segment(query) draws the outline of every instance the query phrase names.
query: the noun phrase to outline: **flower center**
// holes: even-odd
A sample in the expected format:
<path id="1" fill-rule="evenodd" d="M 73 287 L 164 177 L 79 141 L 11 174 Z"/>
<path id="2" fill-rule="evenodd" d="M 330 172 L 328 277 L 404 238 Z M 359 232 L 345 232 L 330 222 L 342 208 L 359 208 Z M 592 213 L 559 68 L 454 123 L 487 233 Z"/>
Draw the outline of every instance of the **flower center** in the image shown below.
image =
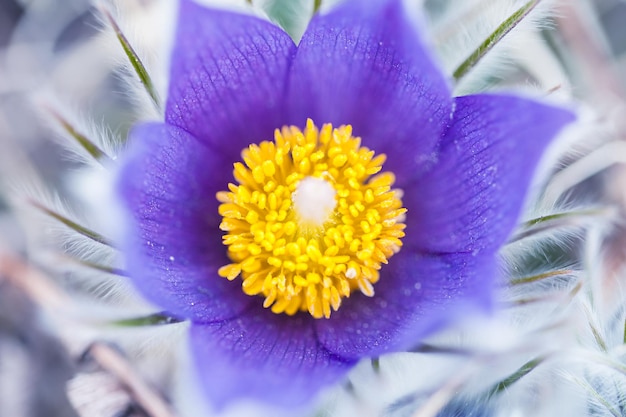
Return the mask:
<path id="1" fill-rule="evenodd" d="M 222 238 L 232 263 L 220 268 L 218 274 L 232 281 L 239 276 L 243 278 L 242 289 L 247 295 L 261 295 L 265 298 L 264 305 L 275 313 L 293 315 L 299 311 L 307 311 L 315 318 L 330 317 L 332 310 L 337 311 L 342 301 L 357 289 L 367 296 L 374 296 L 373 284 L 378 281 L 380 266 L 401 249 L 406 209 L 402 207 L 401 192 L 391 188 L 396 178 L 389 172 L 380 172 L 386 157 L 361 146 L 361 138 L 353 137 L 350 125 L 333 129 L 332 125 L 326 124 L 319 130 L 309 118 L 304 132 L 293 126 L 276 130 L 274 140 L 251 145 L 242 152 L 243 162 L 234 163 L 234 176 L 237 184 L 229 183 L 229 190 L 217 193 L 220 215 L 224 217 L 219 228 L 227 233 Z"/>
<path id="2" fill-rule="evenodd" d="M 318 227 L 330 220 L 336 206 L 336 192 L 332 184 L 325 179 L 308 176 L 298 182 L 292 196 L 293 207 L 295 212 L 298 223 L 302 225 L 309 225 L 313 227 Z"/>

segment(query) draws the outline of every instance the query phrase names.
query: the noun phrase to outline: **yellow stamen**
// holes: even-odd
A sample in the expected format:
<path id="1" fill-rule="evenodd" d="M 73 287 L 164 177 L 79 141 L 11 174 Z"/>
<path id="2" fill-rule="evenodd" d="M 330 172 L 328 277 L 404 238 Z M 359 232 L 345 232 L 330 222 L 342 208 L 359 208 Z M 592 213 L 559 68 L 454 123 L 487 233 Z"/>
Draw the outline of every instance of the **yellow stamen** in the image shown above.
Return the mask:
<path id="1" fill-rule="evenodd" d="M 217 193 L 220 215 L 224 218 L 219 228 L 224 231 L 223 242 L 228 248 L 228 256 L 233 262 L 218 269 L 219 275 L 230 280 L 242 276 L 242 290 L 249 295 L 261 295 L 265 298 L 263 305 L 275 313 L 293 315 L 300 311 L 307 311 L 315 318 L 327 318 L 340 307 L 342 300 L 357 290 L 370 297 L 374 295 L 374 284 L 378 281 L 380 267 L 401 249 L 406 209 L 402 207 L 400 190 L 392 189 L 395 178 L 391 172 L 380 172 L 386 158 L 362 146 L 360 138 L 352 136 L 352 128 L 348 125 L 333 129 L 332 125 L 326 124 L 319 130 L 309 118 L 304 131 L 292 126 L 276 130 L 274 140 L 251 145 L 242 152 L 243 163 L 234 163 L 234 177 L 238 184 L 228 184 L 228 190 Z"/>

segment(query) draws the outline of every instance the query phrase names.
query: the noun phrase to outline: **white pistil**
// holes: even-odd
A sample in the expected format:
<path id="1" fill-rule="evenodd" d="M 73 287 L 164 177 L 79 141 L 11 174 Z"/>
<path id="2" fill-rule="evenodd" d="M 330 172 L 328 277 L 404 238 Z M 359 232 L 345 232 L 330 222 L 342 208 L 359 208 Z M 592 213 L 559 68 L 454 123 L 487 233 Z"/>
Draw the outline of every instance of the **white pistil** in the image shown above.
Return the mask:
<path id="1" fill-rule="evenodd" d="M 323 179 L 314 177 L 306 177 L 297 184 L 296 189 L 292 195 L 293 206 L 298 216 L 299 221 L 317 226 L 321 226 L 328 221 L 334 210 L 337 203 L 335 198 L 336 192 L 333 186 L 327 181 Z"/>

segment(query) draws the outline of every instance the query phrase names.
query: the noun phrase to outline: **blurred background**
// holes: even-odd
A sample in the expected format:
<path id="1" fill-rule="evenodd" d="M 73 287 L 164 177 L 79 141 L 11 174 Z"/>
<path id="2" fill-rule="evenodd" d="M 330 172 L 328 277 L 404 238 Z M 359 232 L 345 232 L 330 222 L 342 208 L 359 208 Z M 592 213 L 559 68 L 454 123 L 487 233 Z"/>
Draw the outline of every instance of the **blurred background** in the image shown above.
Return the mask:
<path id="1" fill-rule="evenodd" d="M 102 35 L 102 20 L 92 2 L 87 0 L 0 0 L 0 417 L 46 417 L 77 416 L 66 395 L 66 384 L 84 365 L 74 352 L 70 352 L 50 331 L 31 293 L 20 284 L 16 277 L 27 272 L 29 262 L 44 269 L 32 255 L 24 221 L 18 221 L 10 193 L 24 185 L 21 179 L 34 178 L 43 185 L 56 190 L 61 200 L 78 200 L 75 189 L 81 187 L 74 175 L 83 166 L 75 159 L 69 157 L 32 101 L 59 96 L 69 100 L 68 107 L 78 110 L 82 117 L 99 122 L 115 136 L 123 137 L 138 115 L 135 99 L 125 92 L 127 86 L 117 72 L 123 58 Z M 542 27 L 541 36 L 565 70 L 572 95 L 622 126 L 616 130 L 618 137 L 626 131 L 626 0 L 557 0 L 552 2 L 557 10 L 550 22 Z M 618 167 L 593 179 L 577 191 L 583 200 L 620 201 L 626 194 L 623 169 Z M 150 19 L 157 4 L 174 0 L 122 0 L 117 6 L 126 20 L 139 23 L 137 29 L 156 34 L 163 29 Z M 533 83 L 533 74 L 518 67 L 508 69 L 507 77 L 490 80 L 491 86 L 514 78 L 518 84 Z M 455 7 L 453 0 L 425 0 L 422 5 L 434 18 L 442 11 Z M 143 415 L 142 411 L 122 401 L 105 417 Z M 621 249 L 626 233 L 620 231 L 613 238 Z M 153 40 L 149 34 L 144 37 L 149 50 Z"/>

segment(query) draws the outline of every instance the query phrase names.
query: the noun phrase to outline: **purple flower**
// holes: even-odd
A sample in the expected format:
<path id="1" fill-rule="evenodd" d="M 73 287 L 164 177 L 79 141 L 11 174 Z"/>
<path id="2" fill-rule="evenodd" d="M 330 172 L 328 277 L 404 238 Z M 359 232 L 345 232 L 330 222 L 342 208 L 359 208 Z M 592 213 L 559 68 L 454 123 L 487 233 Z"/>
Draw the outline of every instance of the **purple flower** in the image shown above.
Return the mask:
<path id="1" fill-rule="evenodd" d="M 239 398 L 254 398 L 285 407 L 306 403 L 322 388 L 340 380 L 359 359 L 405 350 L 469 309 L 488 309 L 497 268 L 496 253 L 513 229 L 536 163 L 552 137 L 575 117 L 567 111 L 514 96 L 482 95 L 452 98 L 449 86 L 419 39 L 399 0 L 349 1 L 313 19 L 298 46 L 280 28 L 256 17 L 210 9 L 182 0 L 164 123 L 143 124 L 132 129 L 130 147 L 120 179 L 120 189 L 130 216 L 123 248 L 132 280 L 148 299 L 175 315 L 191 321 L 191 343 L 198 374 L 212 403 L 219 408 Z"/>

